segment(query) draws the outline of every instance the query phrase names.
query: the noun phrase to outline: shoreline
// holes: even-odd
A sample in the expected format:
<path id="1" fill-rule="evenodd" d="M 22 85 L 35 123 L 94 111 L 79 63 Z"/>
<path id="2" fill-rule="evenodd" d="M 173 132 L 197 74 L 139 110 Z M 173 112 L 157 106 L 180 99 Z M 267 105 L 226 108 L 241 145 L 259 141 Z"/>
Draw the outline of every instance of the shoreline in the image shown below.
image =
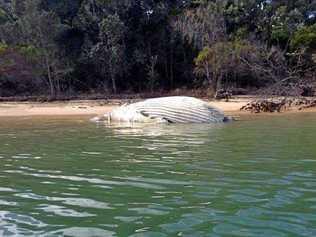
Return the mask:
<path id="1" fill-rule="evenodd" d="M 53 102 L 43 102 L 45 103 L 37 102 L 0 102 L 0 117 L 22 117 L 45 116 L 79 116 L 83 115 L 90 116 L 99 116 L 111 111 L 114 108 L 126 103 L 131 103 L 133 100 L 71 100 L 73 101 Z M 316 108 L 300 110 L 294 108 L 280 113 L 253 113 L 245 111 L 239 109 L 256 98 L 252 97 L 248 97 L 244 97 L 232 98 L 229 102 L 223 101 L 225 100 L 208 101 L 209 104 L 220 109 L 228 116 L 255 115 L 255 116 L 266 115 L 279 115 L 293 113 L 316 112 Z"/>

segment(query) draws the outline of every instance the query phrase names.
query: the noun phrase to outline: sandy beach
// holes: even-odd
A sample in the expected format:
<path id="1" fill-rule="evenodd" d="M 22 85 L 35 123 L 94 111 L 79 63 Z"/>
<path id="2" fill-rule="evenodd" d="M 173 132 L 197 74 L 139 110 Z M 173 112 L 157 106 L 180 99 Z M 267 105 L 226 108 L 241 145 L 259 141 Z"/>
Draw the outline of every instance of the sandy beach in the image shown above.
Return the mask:
<path id="1" fill-rule="evenodd" d="M 35 102 L 0 102 L 0 117 L 10 117 L 33 116 L 60 116 L 83 115 L 101 115 L 112 110 L 112 109 L 125 103 L 129 103 L 132 101 L 126 100 L 72 100 L 74 101 L 60 102 L 49 102 L 45 103 Z M 250 112 L 239 111 L 241 107 L 242 107 L 252 100 L 254 99 L 249 97 L 242 98 L 238 98 L 232 99 L 228 102 L 224 101 L 209 101 L 210 104 L 224 111 L 226 115 L 230 115 L 235 116 L 246 114 L 250 114 Z M 316 107 L 311 109 L 303 110 L 305 112 L 316 112 Z M 294 109 L 286 112 L 301 112 Z"/>

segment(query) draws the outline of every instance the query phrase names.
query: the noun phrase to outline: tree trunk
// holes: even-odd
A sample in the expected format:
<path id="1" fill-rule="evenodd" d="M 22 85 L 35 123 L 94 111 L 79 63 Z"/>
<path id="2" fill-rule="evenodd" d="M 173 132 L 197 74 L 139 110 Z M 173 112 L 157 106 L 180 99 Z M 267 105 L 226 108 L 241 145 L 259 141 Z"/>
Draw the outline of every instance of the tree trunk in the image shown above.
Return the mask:
<path id="1" fill-rule="evenodd" d="M 60 80 L 58 77 L 57 79 L 56 82 L 57 80 L 56 93 L 57 98 L 61 93 L 60 94 L 61 91 Z"/>
<path id="2" fill-rule="evenodd" d="M 216 85 L 216 91 L 220 90 L 222 86 L 222 78 L 223 78 L 222 74 L 217 78 Z"/>
<path id="3" fill-rule="evenodd" d="M 45 62 L 46 66 L 48 79 L 50 90 L 50 96 L 54 98 L 55 96 L 55 91 L 54 84 L 52 76 L 52 73 L 50 68 L 49 61 L 46 55 L 45 60 Z"/>
<path id="4" fill-rule="evenodd" d="M 212 72 L 212 84 L 211 84 L 213 88 L 214 94 L 214 99 L 216 97 L 217 91 L 217 79 L 218 75 L 214 72 Z"/>
<path id="5" fill-rule="evenodd" d="M 116 82 L 115 77 L 112 66 L 110 64 L 109 66 L 110 74 L 111 78 L 112 86 L 113 93 L 116 94 L 117 92 Z"/>
<path id="6" fill-rule="evenodd" d="M 173 47 L 171 45 L 170 60 L 170 85 L 171 89 L 173 88 L 174 84 L 174 74 L 173 70 L 174 66 L 173 64 L 174 62 Z"/>
<path id="7" fill-rule="evenodd" d="M 112 87 L 114 94 L 118 93 L 117 92 L 116 82 L 115 77 L 113 73 L 111 73 Z"/>
<path id="8" fill-rule="evenodd" d="M 54 78 L 56 79 L 54 79 L 56 83 L 55 84 L 55 94 L 57 98 L 59 96 L 61 91 L 60 78 L 58 74 L 56 73 L 54 73 Z M 58 71 L 56 70 L 58 69 L 54 68 L 54 72 Z"/>
<path id="9" fill-rule="evenodd" d="M 210 86 L 212 84 L 211 81 L 209 67 L 208 62 L 205 66 L 205 68 L 207 80 Z"/>
<path id="10" fill-rule="evenodd" d="M 169 80 L 170 79 L 168 69 L 168 54 L 169 53 L 165 52 L 166 54 L 165 55 L 164 66 L 165 74 L 165 78 L 167 78 Z"/>
<path id="11" fill-rule="evenodd" d="M 155 63 L 153 57 L 151 61 L 150 77 L 150 90 L 153 95 L 154 89 L 154 83 L 155 77 L 154 79 L 155 75 Z"/>
<path id="12" fill-rule="evenodd" d="M 214 88 L 215 94 L 214 98 L 217 98 L 218 92 L 221 88 L 222 82 L 222 74 L 221 74 L 217 76 L 216 81 L 214 81 Z"/>

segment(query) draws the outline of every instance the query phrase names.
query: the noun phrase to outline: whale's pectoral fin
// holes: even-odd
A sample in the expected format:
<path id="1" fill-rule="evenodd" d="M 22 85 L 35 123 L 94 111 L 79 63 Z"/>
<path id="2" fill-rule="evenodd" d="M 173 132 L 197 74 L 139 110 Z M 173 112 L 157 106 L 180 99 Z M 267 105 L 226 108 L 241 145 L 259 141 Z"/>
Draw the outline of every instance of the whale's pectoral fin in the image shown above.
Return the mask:
<path id="1" fill-rule="evenodd" d="M 156 117 L 151 115 L 147 112 L 143 110 L 139 110 L 138 112 L 143 116 L 147 118 L 148 119 L 155 119 Z"/>
<path id="2" fill-rule="evenodd" d="M 174 123 L 174 122 L 168 119 L 163 117 L 163 118 L 160 119 L 163 121 L 169 123 Z"/>
<path id="3" fill-rule="evenodd" d="M 149 115 L 146 111 L 142 110 L 137 111 L 144 116 L 147 117 L 149 117 Z"/>
<path id="4" fill-rule="evenodd" d="M 154 116 L 156 115 L 151 115 L 147 112 L 142 110 L 138 112 L 145 117 L 147 117 L 148 118 L 154 122 L 161 123 L 174 123 L 168 119 L 164 117 Z"/>

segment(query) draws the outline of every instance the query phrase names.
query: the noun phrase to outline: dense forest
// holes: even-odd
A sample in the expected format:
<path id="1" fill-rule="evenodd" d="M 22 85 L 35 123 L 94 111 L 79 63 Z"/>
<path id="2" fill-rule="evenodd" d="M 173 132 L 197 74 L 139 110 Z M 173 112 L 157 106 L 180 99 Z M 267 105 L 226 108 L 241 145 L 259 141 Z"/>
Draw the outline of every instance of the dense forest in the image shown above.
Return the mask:
<path id="1" fill-rule="evenodd" d="M 242 93 L 268 93 L 282 95 L 310 95 L 315 87 L 316 43 L 316 0 L 163 0 L 0 0 L 0 97 L 21 96 L 38 96 L 43 95 L 54 98 L 84 94 L 102 94 L 106 96 L 115 94 L 169 91 L 179 88 L 186 90 L 191 89 L 207 90 L 211 96 L 222 90 L 230 90 Z"/>

